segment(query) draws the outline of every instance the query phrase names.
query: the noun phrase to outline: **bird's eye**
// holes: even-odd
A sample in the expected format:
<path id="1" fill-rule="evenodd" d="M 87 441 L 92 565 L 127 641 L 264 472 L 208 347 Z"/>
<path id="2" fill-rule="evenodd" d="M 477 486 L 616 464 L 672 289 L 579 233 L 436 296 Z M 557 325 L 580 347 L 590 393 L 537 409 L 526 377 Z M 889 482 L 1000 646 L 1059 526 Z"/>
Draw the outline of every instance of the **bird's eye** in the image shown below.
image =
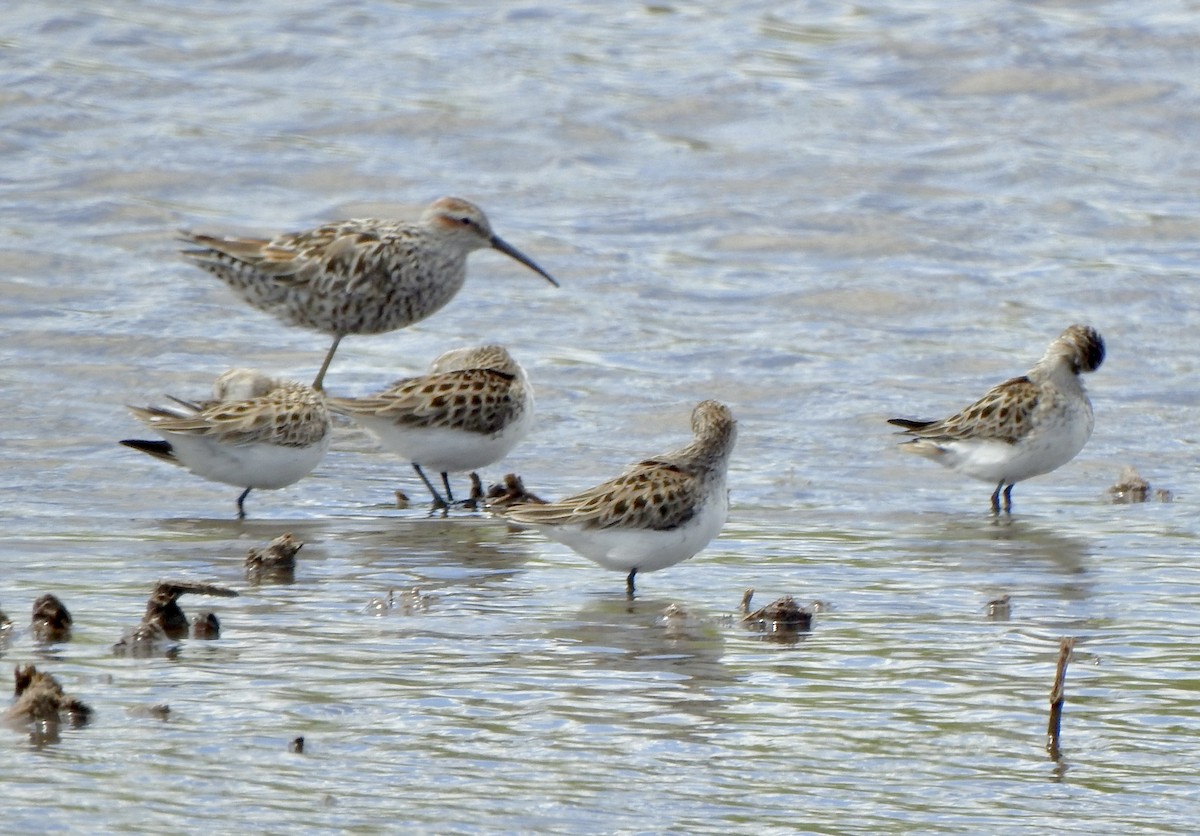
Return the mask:
<path id="1" fill-rule="evenodd" d="M 461 217 L 459 220 L 462 225 L 467 226 L 471 225 L 471 219 L 468 217 Z"/>

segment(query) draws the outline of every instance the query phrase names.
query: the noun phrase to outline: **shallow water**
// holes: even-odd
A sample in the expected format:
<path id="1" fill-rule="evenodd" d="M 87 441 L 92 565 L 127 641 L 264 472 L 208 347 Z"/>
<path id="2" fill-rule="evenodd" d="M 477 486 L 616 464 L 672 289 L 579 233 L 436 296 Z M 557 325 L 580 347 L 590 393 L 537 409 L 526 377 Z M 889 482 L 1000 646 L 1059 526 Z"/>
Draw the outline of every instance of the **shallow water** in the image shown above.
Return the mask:
<path id="1" fill-rule="evenodd" d="M 0 379 L 6 392 L 0 602 L 19 627 L 0 649 L 4 666 L 37 663 L 97 710 L 95 722 L 40 747 L 22 730 L 0 729 L 5 829 L 155 832 L 177 827 L 613 831 L 997 832 L 1031 830 L 1195 832 L 1200 766 L 1200 571 L 1195 568 L 1197 284 L 1197 7 L 1152 3 L 935 3 L 508 6 L 432 3 L 194 4 L 13 3 L 1 29 Z M 202 394 L 225 367 L 247 364 L 309 380 L 327 338 L 277 325 L 174 256 L 174 228 L 269 231 L 366 213 L 410 217 L 440 193 L 478 200 L 500 233 L 561 279 L 560 292 L 497 254 L 472 255 L 468 286 L 444 312 L 401 333 L 345 340 L 327 382 L 337 394 L 368 392 L 456 345 L 503 341 L 526 366 L 539 392 L 538 431 L 485 478 L 517 470 L 537 492 L 559 497 L 686 438 L 689 407 L 707 396 L 729 402 L 741 422 L 724 535 L 692 562 L 643 578 L 631 603 L 618 576 L 491 518 L 461 513 L 446 521 L 392 505 L 395 488 L 421 496 L 409 469 L 345 429 L 317 473 L 287 490 L 251 494 L 245 523 L 232 519 L 236 490 L 202 482 L 114 444 L 139 431 L 123 404 Z M 1108 340 L 1108 361 L 1089 381 L 1098 423 L 1088 448 L 1060 472 L 1017 486 L 1012 520 L 987 516 L 989 488 L 896 452 L 886 416 L 940 416 L 1030 365 L 1071 321 L 1093 322 Z M 218 642 L 184 641 L 176 658 L 122 659 L 109 651 L 159 578 L 189 578 L 238 587 L 238 599 L 183 599 L 186 611 L 215 610 L 225 631 Z M 730 618 L 747 586 L 761 604 L 785 594 L 832 605 L 797 643 L 768 643 Z M 294 584 L 251 585 L 241 573 L 245 552 L 287 530 L 304 541 Z M 1058 637 L 1075 635 L 1059 763 L 1042 748 Z M 38 649 L 25 630 L 30 603 L 52 590 L 75 614 L 75 640 Z M 1114 506 L 1105 491 L 1126 463 L 1174 494 L 1174 502 Z M 370 599 L 418 586 L 424 605 L 372 615 Z M 1011 619 L 986 619 L 986 602 L 1008 593 Z M 166 722 L 137 713 L 169 703 Z"/>

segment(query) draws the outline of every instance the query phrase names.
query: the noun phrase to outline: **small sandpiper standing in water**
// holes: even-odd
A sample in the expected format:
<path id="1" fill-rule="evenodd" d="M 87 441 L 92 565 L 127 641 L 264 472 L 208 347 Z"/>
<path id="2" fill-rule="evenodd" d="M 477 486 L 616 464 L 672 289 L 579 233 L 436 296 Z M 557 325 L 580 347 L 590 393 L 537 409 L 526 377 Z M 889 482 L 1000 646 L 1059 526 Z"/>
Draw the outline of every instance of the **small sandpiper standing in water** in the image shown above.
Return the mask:
<path id="1" fill-rule="evenodd" d="M 119 443 L 185 468 L 202 478 L 244 488 L 237 500 L 238 518 L 245 518 L 244 501 L 253 488 L 276 489 L 288 486 L 312 472 L 322 459 L 330 443 L 331 423 L 323 395 L 303 383 L 273 379 L 256 370 L 234 369 L 223 373 L 214 384 L 214 400 L 194 403 L 174 398 L 172 407 L 128 407 L 139 420 L 166 440 L 158 441 L 128 439 Z"/>
<path id="2" fill-rule="evenodd" d="M 350 334 L 377 334 L 399 329 L 432 315 L 448 303 L 465 283 L 467 254 L 484 247 L 499 250 L 559 286 L 557 281 L 529 258 L 493 233 L 487 217 L 477 206 L 461 198 L 442 197 L 429 206 L 416 223 L 375 219 L 357 219 L 332 222 L 308 231 L 282 234 L 270 239 L 217 237 L 181 231 L 181 240 L 195 248 L 181 251 L 185 258 L 223 281 L 245 301 L 285 322 L 332 335 L 334 339 L 312 386 L 319 391 L 341 338 Z"/>
<path id="3" fill-rule="evenodd" d="M 895 418 L 888 421 L 915 438 L 902 444 L 902 449 L 922 455 L 965 475 L 997 485 L 991 499 L 992 513 L 1000 514 L 1002 491 L 1005 512 L 1011 512 L 1011 489 L 1017 482 L 1050 472 L 1070 461 L 1081 451 L 1092 433 L 1094 422 L 1093 410 L 1079 376 L 1096 370 L 1105 358 L 1105 345 L 1099 333 L 1090 326 L 1075 324 L 1065 330 L 1047 349 L 1041 360 L 1024 376 L 1011 379 L 992 388 L 979 400 L 959 413 L 935 422 Z"/>
<path id="4" fill-rule="evenodd" d="M 426 375 L 398 380 L 378 395 L 360 398 L 329 398 L 330 410 L 349 416 L 386 446 L 408 460 L 433 496 L 435 509 L 446 509 L 453 501 L 448 472 L 474 471 L 503 459 L 532 427 L 534 408 L 533 392 L 523 369 L 503 346 L 490 345 L 449 351 L 435 359 Z M 443 498 L 422 470 L 422 465 L 440 473 L 447 497 Z"/>
<path id="5" fill-rule="evenodd" d="M 719 533 L 728 515 L 726 479 L 729 459 L 736 440 L 736 422 L 727 406 L 709 399 L 697 405 L 692 412 L 693 441 L 681 449 L 637 463 L 617 477 L 567 499 L 547 504 L 520 504 L 503 510 L 507 520 L 530 526 L 606 568 L 627 572 L 627 594 L 634 595 L 636 574 L 663 569 L 693 557 Z"/>

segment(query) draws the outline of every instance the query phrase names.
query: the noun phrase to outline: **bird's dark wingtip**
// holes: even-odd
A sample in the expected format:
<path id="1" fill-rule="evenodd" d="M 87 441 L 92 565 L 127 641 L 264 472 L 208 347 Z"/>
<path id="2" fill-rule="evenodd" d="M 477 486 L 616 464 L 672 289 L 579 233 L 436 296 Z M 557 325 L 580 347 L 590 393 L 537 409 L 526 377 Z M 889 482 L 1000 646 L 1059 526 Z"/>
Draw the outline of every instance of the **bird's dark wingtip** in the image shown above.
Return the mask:
<path id="1" fill-rule="evenodd" d="M 169 442 L 162 440 L 152 440 L 126 439 L 119 442 L 122 445 L 148 454 L 158 458 L 173 461 L 175 457 L 172 446 Z"/>
<path id="2" fill-rule="evenodd" d="M 886 423 L 911 431 L 924 429 L 935 423 L 934 421 L 927 421 L 899 418 L 890 418 Z"/>

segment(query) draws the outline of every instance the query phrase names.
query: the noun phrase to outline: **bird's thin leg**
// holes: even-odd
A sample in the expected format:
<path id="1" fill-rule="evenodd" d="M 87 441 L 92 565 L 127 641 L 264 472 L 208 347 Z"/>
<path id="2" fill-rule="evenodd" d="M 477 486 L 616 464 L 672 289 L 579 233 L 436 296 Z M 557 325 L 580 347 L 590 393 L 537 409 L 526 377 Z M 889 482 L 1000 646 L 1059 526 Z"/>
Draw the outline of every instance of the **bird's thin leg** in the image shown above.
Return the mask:
<path id="1" fill-rule="evenodd" d="M 635 567 L 628 572 L 626 587 L 628 597 L 632 598 L 635 593 L 635 578 L 637 571 Z"/>
<path id="2" fill-rule="evenodd" d="M 330 365 L 342 337 L 339 334 L 334 340 L 312 385 L 312 388 L 317 391 L 323 391 L 323 379 Z"/>
<path id="3" fill-rule="evenodd" d="M 421 468 L 417 463 L 413 463 L 412 466 L 430 492 L 433 498 L 433 509 L 436 510 L 440 509 L 444 510 L 448 507 L 446 502 L 437 491 L 435 487 L 426 476 Z"/>
<path id="4" fill-rule="evenodd" d="M 1004 492 L 1004 508 L 1005 512 L 1011 514 L 1012 505 L 1011 496 L 1011 492 L 1014 486 L 1013 484 L 1009 484 Z"/>
<path id="5" fill-rule="evenodd" d="M 1001 491 L 1004 486 L 1004 482 L 1001 480 L 991 498 L 991 504 L 993 515 L 999 515 L 1000 511 L 1000 495 Z"/>
<path id="6" fill-rule="evenodd" d="M 238 516 L 239 519 L 244 519 L 246 516 L 244 508 L 244 501 L 250 493 L 252 489 L 248 487 L 240 494 L 237 500 Z"/>
<path id="7" fill-rule="evenodd" d="M 450 484 L 447 472 L 442 472 L 441 475 L 442 481 L 445 488 L 446 494 L 445 493 L 447 504 L 452 505 L 454 501 Z"/>

